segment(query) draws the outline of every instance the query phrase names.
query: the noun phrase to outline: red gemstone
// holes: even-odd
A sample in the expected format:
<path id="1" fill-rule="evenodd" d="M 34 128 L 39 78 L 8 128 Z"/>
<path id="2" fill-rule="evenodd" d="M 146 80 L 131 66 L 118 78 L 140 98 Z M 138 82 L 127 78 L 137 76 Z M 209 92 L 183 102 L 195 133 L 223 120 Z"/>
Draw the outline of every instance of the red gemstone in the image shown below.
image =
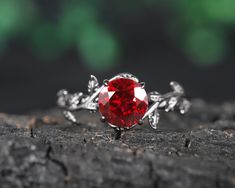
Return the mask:
<path id="1" fill-rule="evenodd" d="M 148 106 L 148 98 L 146 92 L 139 83 L 132 79 L 126 78 L 116 78 L 110 81 L 109 81 L 108 85 L 103 88 L 99 95 L 99 110 L 101 114 L 105 117 L 106 121 L 112 125 L 119 127 L 125 128 L 129 128 L 138 123 L 138 122 L 143 116 L 147 110 Z"/>

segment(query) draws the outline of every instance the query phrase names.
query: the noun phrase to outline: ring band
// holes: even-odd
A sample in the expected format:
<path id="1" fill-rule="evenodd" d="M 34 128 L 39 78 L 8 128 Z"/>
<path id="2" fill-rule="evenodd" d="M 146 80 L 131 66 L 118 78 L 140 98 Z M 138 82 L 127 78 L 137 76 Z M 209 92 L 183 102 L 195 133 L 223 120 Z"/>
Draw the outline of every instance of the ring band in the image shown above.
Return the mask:
<path id="1" fill-rule="evenodd" d="M 143 123 L 144 119 L 148 118 L 148 122 L 152 128 L 157 129 L 157 125 L 159 121 L 159 111 L 163 109 L 166 112 L 172 111 L 178 109 L 181 114 L 185 114 L 189 109 L 191 105 L 188 99 L 185 98 L 185 93 L 183 88 L 178 82 L 170 82 L 170 86 L 174 90 L 165 94 L 161 94 L 155 91 L 147 94 L 145 90 L 145 83 L 139 81 L 136 77 L 129 73 L 121 73 L 108 80 L 104 80 L 102 85 L 100 86 L 96 77 L 91 74 L 88 84 L 88 95 L 79 92 L 71 94 L 66 90 L 60 90 L 57 94 L 57 103 L 60 108 L 64 109 L 64 117 L 74 124 L 81 124 L 72 112 L 83 110 L 88 110 L 94 112 L 99 111 L 101 115 L 101 120 L 107 122 L 112 127 L 118 130 L 129 129 L 137 125 Z"/>

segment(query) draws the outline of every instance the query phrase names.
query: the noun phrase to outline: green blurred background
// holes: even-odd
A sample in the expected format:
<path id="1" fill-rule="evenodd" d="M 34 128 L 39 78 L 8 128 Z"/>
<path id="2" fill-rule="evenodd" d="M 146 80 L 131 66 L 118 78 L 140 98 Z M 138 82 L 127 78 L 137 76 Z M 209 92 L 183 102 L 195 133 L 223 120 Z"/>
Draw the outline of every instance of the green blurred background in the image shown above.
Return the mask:
<path id="1" fill-rule="evenodd" d="M 161 92 L 167 90 L 167 82 L 175 78 L 184 84 L 192 97 L 202 97 L 210 101 L 233 100 L 235 90 L 232 85 L 234 78 L 235 65 L 233 62 L 235 57 L 233 52 L 235 48 L 234 32 L 235 20 L 235 0 L 229 0 L 218 1 L 212 0 L 127 0 L 123 1 L 117 0 L 6 0 L 0 0 L 0 77 L 1 81 L 0 92 L 0 111 L 19 113 L 40 108 L 48 108 L 53 106 L 55 92 L 62 87 L 67 87 L 73 91 L 85 88 L 89 74 L 96 74 L 102 79 L 120 72 L 131 72 L 146 81 L 149 90 L 157 89 Z"/>

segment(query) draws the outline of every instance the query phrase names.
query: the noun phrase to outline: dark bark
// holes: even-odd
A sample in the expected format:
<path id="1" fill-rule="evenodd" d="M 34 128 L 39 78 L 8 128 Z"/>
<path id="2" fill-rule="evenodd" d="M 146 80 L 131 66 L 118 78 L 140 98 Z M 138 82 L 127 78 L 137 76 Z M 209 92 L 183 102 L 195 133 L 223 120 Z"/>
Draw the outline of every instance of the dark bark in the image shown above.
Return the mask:
<path id="1" fill-rule="evenodd" d="M 53 110 L 45 112 L 34 113 L 24 116 L 1 114 L 0 119 L 0 187 L 53 187 L 57 188 L 64 187 L 95 187 L 110 188 L 131 187 L 182 188 L 206 187 L 219 188 L 235 187 L 235 104 L 227 103 L 220 105 L 210 105 L 195 99 L 191 112 L 186 116 L 181 116 L 174 113 L 162 114 L 158 130 L 152 130 L 146 123 L 131 130 L 118 135 L 106 124 L 99 121 L 98 114 L 80 113 L 83 124 L 79 126 L 73 125 L 64 120 L 59 110 Z"/>

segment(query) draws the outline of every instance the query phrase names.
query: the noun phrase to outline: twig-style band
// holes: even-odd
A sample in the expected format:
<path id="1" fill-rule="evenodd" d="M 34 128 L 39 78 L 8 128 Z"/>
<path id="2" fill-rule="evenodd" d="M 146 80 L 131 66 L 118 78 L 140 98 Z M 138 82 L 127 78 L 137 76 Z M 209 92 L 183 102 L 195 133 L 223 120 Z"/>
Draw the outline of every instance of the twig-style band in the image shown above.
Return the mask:
<path id="1" fill-rule="evenodd" d="M 118 130 L 127 129 L 131 128 L 138 124 L 142 124 L 147 117 L 152 128 L 156 129 L 159 119 L 159 110 L 164 110 L 167 112 L 178 109 L 181 114 L 185 114 L 189 109 L 191 104 L 185 97 L 185 93 L 183 88 L 178 82 L 171 82 L 172 91 L 165 94 L 161 94 L 155 91 L 147 94 L 146 95 L 144 82 L 140 82 L 136 77 L 128 73 L 123 73 L 115 76 L 109 80 L 104 80 L 102 85 L 100 86 L 96 76 L 91 75 L 88 85 L 88 95 L 84 94 L 81 92 L 71 94 L 66 90 L 62 90 L 58 92 L 57 97 L 58 97 L 57 102 L 58 106 L 64 109 L 64 114 L 67 119 L 73 123 L 78 124 L 80 123 L 73 113 L 74 111 L 78 111 L 84 109 L 94 112 L 99 110 L 101 115 L 101 119 L 106 121 L 109 125 Z"/>

